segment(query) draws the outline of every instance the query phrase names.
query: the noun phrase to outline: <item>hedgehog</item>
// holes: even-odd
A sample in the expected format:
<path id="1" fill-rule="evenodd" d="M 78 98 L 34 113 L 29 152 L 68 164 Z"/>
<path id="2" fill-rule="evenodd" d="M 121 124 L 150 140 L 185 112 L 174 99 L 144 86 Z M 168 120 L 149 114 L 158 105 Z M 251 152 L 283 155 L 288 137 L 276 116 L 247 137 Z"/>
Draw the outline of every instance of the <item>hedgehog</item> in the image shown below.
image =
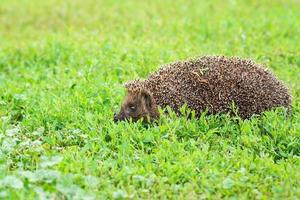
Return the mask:
<path id="1" fill-rule="evenodd" d="M 159 108 L 163 109 L 169 106 L 176 114 L 181 115 L 180 108 L 185 105 L 195 113 L 195 117 L 200 117 L 204 110 L 208 114 L 228 113 L 232 114 L 238 114 L 241 118 L 246 119 L 277 107 L 284 107 L 289 110 L 291 102 L 291 97 L 286 86 L 279 80 L 267 69 L 263 66 L 248 59 L 243 59 L 236 57 L 214 56 L 203 56 L 197 58 L 184 61 L 179 61 L 162 66 L 159 70 L 149 75 L 146 80 L 135 80 L 127 82 L 124 86 L 127 90 L 127 94 L 121 106 L 120 112 L 114 115 L 114 121 L 130 120 L 137 121 L 140 119 L 154 120 L 160 118 Z M 232 110 L 235 106 L 235 111 Z"/>

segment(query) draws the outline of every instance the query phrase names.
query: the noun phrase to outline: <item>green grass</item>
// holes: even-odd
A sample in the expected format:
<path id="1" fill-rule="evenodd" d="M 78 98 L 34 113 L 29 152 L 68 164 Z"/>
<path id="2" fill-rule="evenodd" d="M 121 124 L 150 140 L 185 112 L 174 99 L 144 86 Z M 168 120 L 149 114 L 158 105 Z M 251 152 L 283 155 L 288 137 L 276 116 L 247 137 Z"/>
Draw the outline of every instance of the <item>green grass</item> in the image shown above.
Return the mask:
<path id="1" fill-rule="evenodd" d="M 0 199 L 123 199 L 271 199 L 300 199 L 300 40 L 300 3 L 296 0 L 253 0 L 175 1 L 171 0 L 135 1 L 51 0 L 47 1 L 29 0 L 1 0 L 0 5 Z M 222 116 L 203 116 L 198 120 L 163 116 L 157 125 L 146 127 L 139 123 L 113 123 L 112 116 L 119 106 L 125 93 L 122 83 L 138 77 L 143 78 L 163 64 L 207 54 L 219 54 L 249 58 L 266 65 L 289 87 L 293 97 L 291 115 L 287 118 L 281 110 L 268 112 L 261 116 L 244 121 L 236 117 Z"/>

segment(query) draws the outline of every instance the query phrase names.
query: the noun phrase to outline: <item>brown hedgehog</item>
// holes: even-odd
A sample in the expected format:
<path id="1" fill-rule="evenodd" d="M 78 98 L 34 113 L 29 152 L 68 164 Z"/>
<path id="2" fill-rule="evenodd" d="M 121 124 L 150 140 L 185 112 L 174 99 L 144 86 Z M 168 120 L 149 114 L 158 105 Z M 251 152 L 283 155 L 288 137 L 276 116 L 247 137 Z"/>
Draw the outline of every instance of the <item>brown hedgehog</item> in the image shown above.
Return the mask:
<path id="1" fill-rule="evenodd" d="M 269 71 L 261 66 L 249 60 L 234 58 L 228 58 L 221 56 L 205 56 L 197 59 L 185 61 L 181 61 L 166 65 L 156 72 L 152 73 L 147 79 L 142 81 L 136 80 L 125 84 L 128 93 L 123 102 L 120 112 L 113 117 L 115 121 L 123 120 L 131 118 L 133 122 L 142 118 L 155 119 L 159 117 L 158 107 L 164 108 L 169 105 L 177 114 L 180 114 L 180 109 L 185 103 L 190 109 L 195 111 L 196 117 L 199 117 L 203 111 L 207 109 L 208 114 L 225 113 L 232 112 L 233 102 L 237 110 L 240 117 L 245 119 L 250 117 L 254 114 L 258 114 L 264 111 L 277 107 L 290 107 L 291 99 L 288 89 Z"/>

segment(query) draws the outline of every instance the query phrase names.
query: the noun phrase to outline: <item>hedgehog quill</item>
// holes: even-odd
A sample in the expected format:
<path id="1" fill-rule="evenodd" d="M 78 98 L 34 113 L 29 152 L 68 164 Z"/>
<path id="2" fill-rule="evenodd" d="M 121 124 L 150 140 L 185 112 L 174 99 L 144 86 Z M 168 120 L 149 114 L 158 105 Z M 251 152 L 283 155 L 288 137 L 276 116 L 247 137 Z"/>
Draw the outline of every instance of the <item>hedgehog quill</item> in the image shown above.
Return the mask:
<path id="1" fill-rule="evenodd" d="M 164 108 L 169 105 L 177 114 L 180 114 L 180 109 L 185 103 L 190 109 L 195 111 L 196 117 L 199 117 L 204 110 L 207 110 L 208 114 L 225 113 L 232 113 L 232 104 L 234 103 L 240 117 L 244 119 L 249 118 L 253 115 L 278 107 L 283 107 L 290 108 L 291 98 L 287 87 L 268 70 L 261 65 L 257 64 L 250 60 L 233 57 L 215 56 L 204 56 L 196 59 L 176 62 L 163 66 L 157 71 L 153 73 L 145 80 L 136 80 L 126 83 L 127 95 L 124 99 L 119 113 L 114 115 L 114 121 L 120 121 L 128 119 L 136 121 L 142 118 L 151 120 L 159 118 L 158 107 Z"/>

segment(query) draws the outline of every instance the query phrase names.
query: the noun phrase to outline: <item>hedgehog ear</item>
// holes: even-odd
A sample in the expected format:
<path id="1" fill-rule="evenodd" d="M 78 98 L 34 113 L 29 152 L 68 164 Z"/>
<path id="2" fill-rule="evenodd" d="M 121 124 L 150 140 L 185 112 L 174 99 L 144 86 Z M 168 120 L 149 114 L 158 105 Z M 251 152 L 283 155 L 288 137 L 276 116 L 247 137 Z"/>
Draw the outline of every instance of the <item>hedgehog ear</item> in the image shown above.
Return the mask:
<path id="1" fill-rule="evenodd" d="M 143 100 L 144 101 L 146 106 L 148 107 L 146 108 L 150 108 L 152 107 L 152 103 L 153 101 L 152 96 L 149 91 L 148 91 L 144 89 L 142 89 L 141 92 L 141 96 Z"/>

